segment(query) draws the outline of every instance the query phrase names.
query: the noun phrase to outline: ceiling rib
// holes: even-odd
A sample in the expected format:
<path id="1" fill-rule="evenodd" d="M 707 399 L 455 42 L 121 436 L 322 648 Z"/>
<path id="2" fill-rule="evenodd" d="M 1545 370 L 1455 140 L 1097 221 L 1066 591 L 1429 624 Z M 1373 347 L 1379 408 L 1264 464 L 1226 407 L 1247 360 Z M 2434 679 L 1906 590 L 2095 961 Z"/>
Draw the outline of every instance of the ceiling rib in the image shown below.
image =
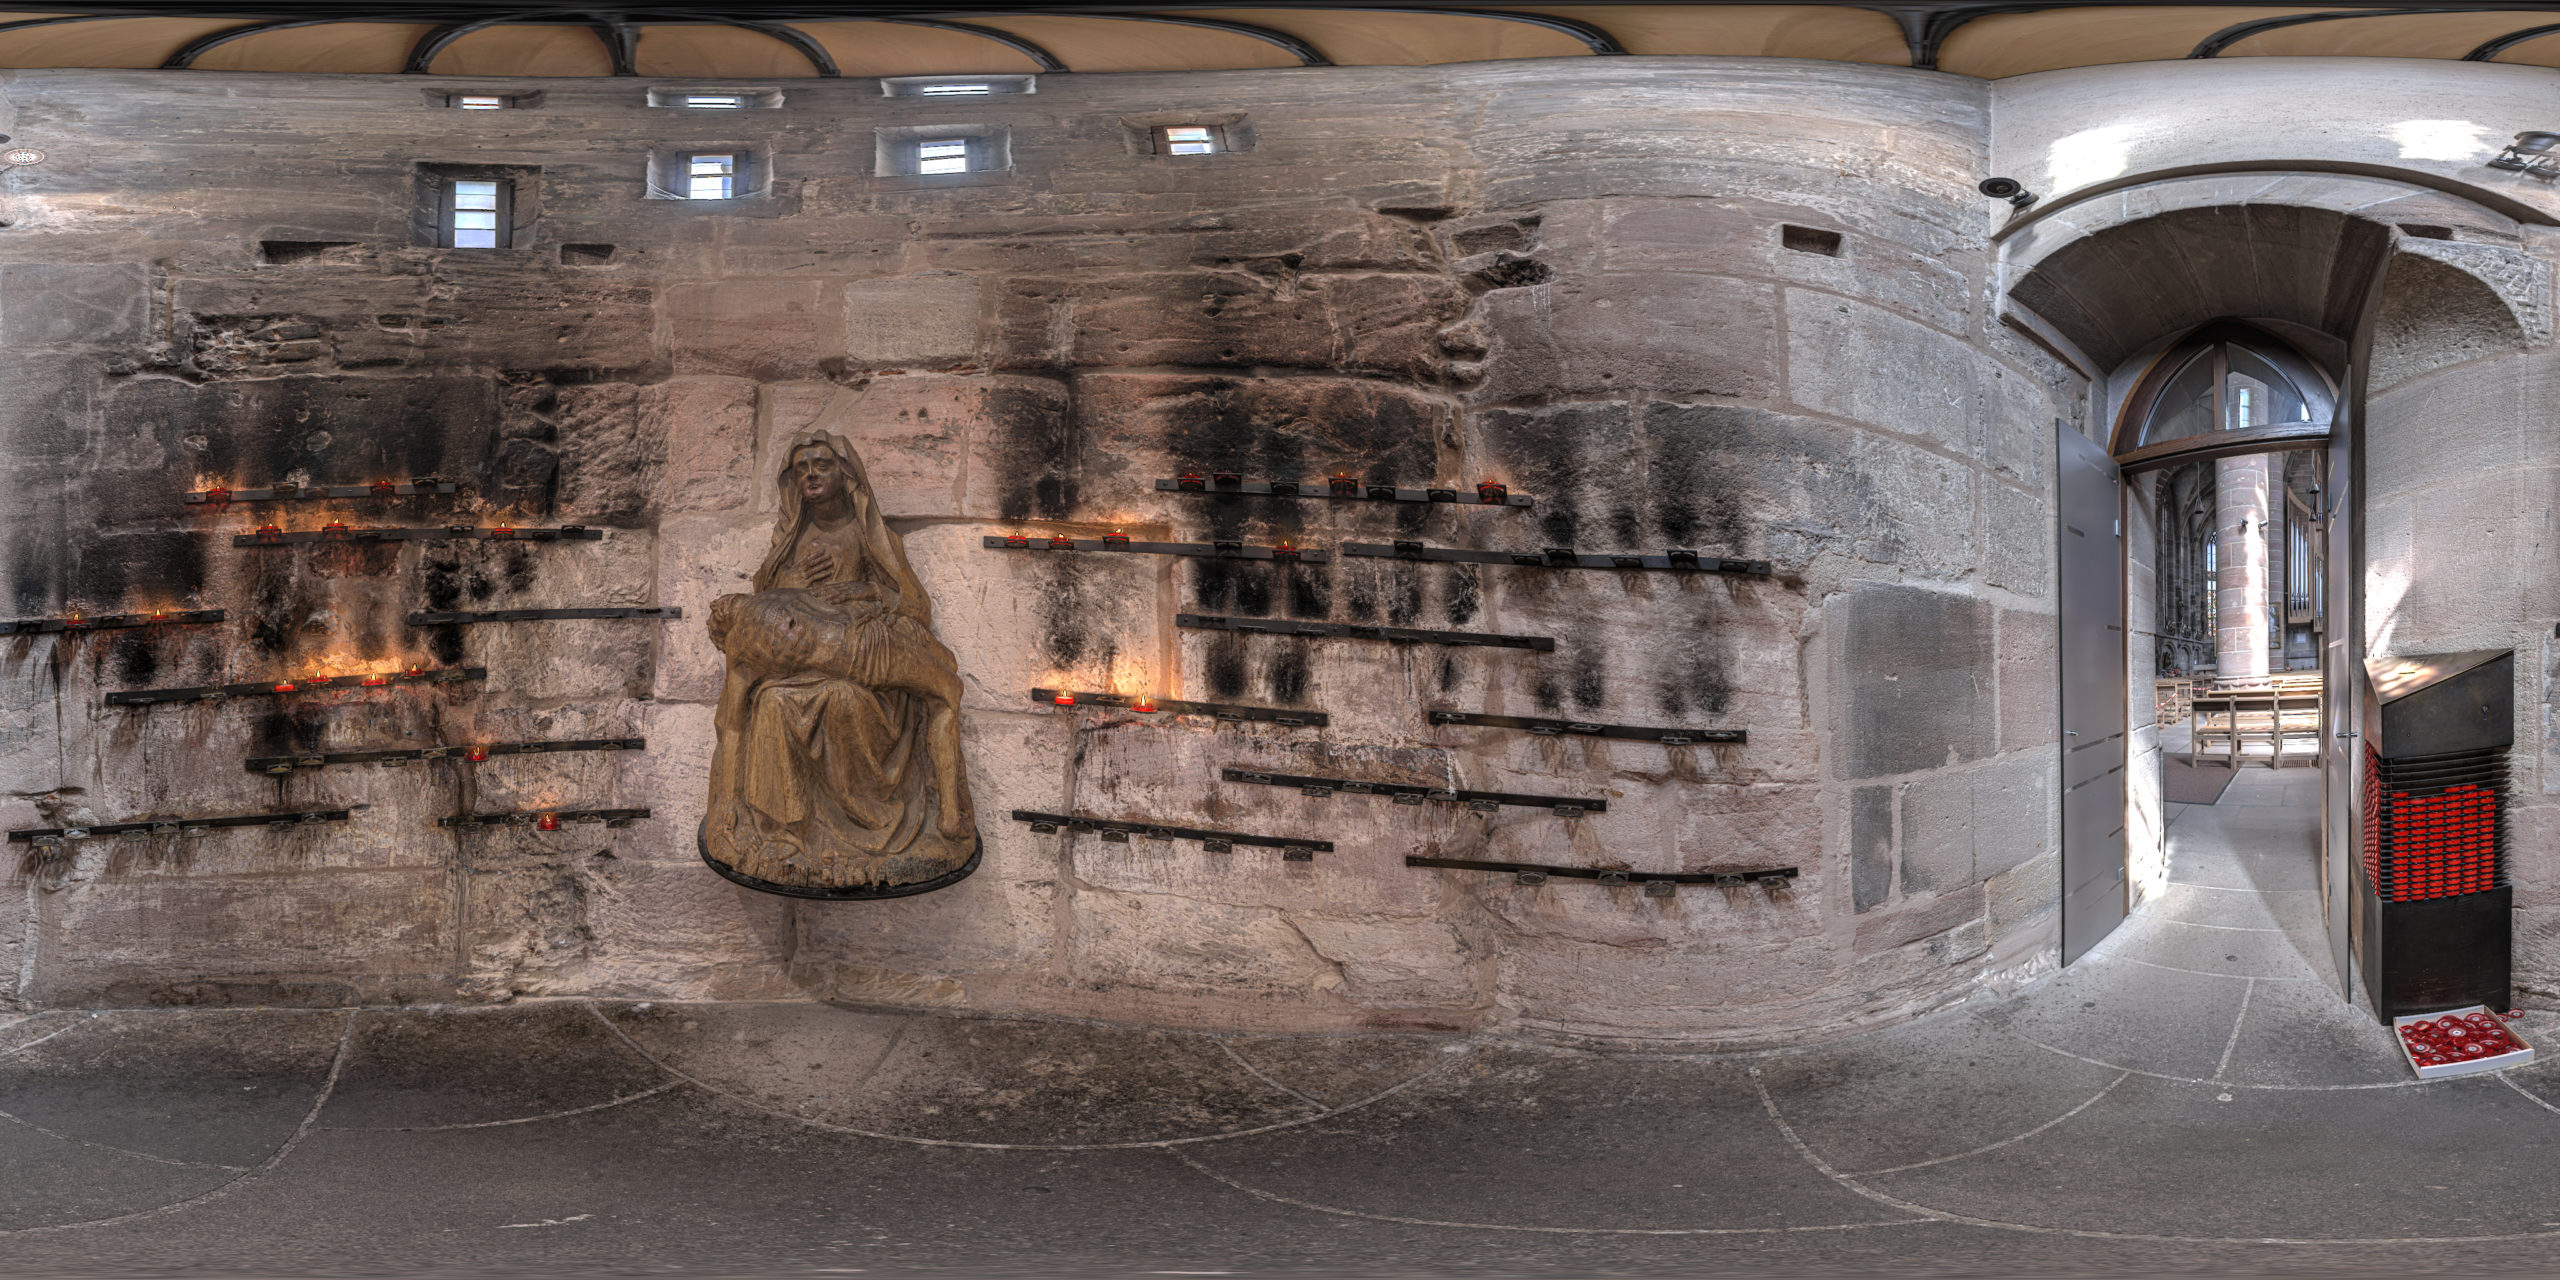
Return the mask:
<path id="1" fill-rule="evenodd" d="M 1071 69 L 1053 54 L 1033 41 L 998 30 L 967 23 L 909 17 L 880 17 L 878 21 L 952 31 L 981 37 L 1004 45 L 1030 58 L 1042 72 L 1067 73 Z"/>
<path id="2" fill-rule="evenodd" d="M 106 20 L 131 16 L 126 14 L 110 13 L 60 16 L 0 23 L 0 33 L 52 25 Z"/>
<path id="3" fill-rule="evenodd" d="M 1628 54 L 1626 48 L 1612 35 L 1601 27 L 1583 20 L 1547 14 L 1524 12 L 1430 7 L 1426 9 L 1396 8 L 1385 6 L 1341 6 L 1355 11 L 1404 13 L 1423 12 L 1529 24 L 1568 35 L 1583 43 L 1594 55 L 1621 56 Z"/>
<path id="4" fill-rule="evenodd" d="M 2204 39 L 2186 56 L 2190 59 L 2207 59 L 2217 57 L 2232 45 L 2257 34 L 2288 27 L 2356 18 L 2466 12 L 2494 12 L 2498 10 L 2462 8 L 2411 9 L 2400 8 L 2336 12 L 2268 18 L 2239 23 L 2215 32 Z"/>
<path id="5" fill-rule="evenodd" d="M 765 35 L 791 47 L 809 61 L 820 78 L 841 78 L 840 69 L 826 49 L 807 34 L 785 24 L 723 18 L 718 20 L 727 25 Z"/>
<path id="6" fill-rule="evenodd" d="M 2512 47 L 2543 36 L 2560 32 L 2560 24 L 2546 24 L 2509 33 L 2489 40 L 2463 56 L 2463 61 L 2490 61 Z"/>
<path id="7" fill-rule="evenodd" d="M 403 74 L 427 74 L 434 59 L 455 41 L 476 31 L 535 18 L 558 18 L 575 15 L 549 10 L 511 13 L 465 22 L 444 24 L 422 34 L 412 47 L 403 67 Z"/>
<path id="8" fill-rule="evenodd" d="M 1937 4 L 1872 4 L 1856 6 L 1894 18 L 1902 28 L 1914 69 L 1935 70 L 1945 42 L 1962 26 L 1977 18 L 1999 14 L 2040 12 L 2066 5 L 2031 3 L 1961 5 Z"/>
<path id="9" fill-rule="evenodd" d="M 239 39 L 271 31 L 319 25 L 333 25 L 343 20 L 331 18 L 318 19 L 282 20 L 247 24 L 202 36 L 179 48 L 162 65 L 162 69 L 186 69 L 192 66 L 197 57 L 210 50 Z"/>
<path id="10" fill-rule="evenodd" d="M 611 75 L 618 77 L 637 76 L 637 48 L 640 36 L 639 31 L 618 15 L 598 14 L 587 14 L 588 24 L 605 47 L 611 63 Z"/>
<path id="11" fill-rule="evenodd" d="M 1173 24 L 1236 34 L 1280 48 L 1298 59 L 1302 66 L 1333 66 L 1332 62 L 1311 44 L 1297 37 L 1270 28 L 1227 20 L 1170 15 L 1171 14 L 1110 13 L 1077 13 L 1064 16 L 1089 17 Z"/>

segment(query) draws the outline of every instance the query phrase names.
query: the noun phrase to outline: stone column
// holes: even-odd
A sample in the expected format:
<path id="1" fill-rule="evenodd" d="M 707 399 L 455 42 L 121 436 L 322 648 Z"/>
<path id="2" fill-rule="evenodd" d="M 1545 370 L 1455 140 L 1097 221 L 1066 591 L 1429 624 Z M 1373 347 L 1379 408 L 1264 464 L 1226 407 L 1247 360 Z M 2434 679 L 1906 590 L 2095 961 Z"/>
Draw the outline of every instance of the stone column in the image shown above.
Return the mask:
<path id="1" fill-rule="evenodd" d="M 2268 615 L 2270 574 L 2265 528 L 2269 517 L 2269 455 L 2254 455 L 2217 461 L 2217 564 L 2216 673 L 2221 678 L 2259 677 L 2269 673 Z"/>

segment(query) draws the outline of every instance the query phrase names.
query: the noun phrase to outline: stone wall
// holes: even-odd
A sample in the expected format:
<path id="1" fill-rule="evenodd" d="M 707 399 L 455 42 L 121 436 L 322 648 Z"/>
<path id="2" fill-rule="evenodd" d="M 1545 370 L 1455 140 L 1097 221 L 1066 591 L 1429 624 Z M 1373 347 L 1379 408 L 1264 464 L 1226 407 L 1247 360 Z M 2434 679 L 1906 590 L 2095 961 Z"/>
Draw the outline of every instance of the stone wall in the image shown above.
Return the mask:
<path id="1" fill-rule="evenodd" d="M 2517 244 L 2400 240 L 2388 266 L 2374 316 L 2364 455 L 2364 627 L 2367 652 L 2376 658 L 2479 649 L 2515 650 L 2518 720 L 2511 769 L 2510 865 L 2515 891 L 2515 979 L 2519 999 L 2543 1007 L 2560 996 L 2560 861 L 2551 855 L 2560 827 L 2560 653 L 2552 637 L 2560 619 L 2560 544 L 2552 514 L 2560 508 L 2560 446 L 2548 424 L 2549 407 L 2560 394 L 2560 355 L 2550 344 L 2553 238 L 2537 228 Z"/>
<path id="2" fill-rule="evenodd" d="M 646 107 L 642 82 L 553 81 L 535 111 L 436 111 L 412 78 L 25 72 L 5 79 L 5 129 L 52 155 L 1 180 L 0 340 L 17 393 L 0 404 L 0 564 L 12 616 L 185 605 L 233 610 L 226 627 L 0 642 L 0 826 L 334 802 L 370 805 L 344 827 L 85 845 L 69 866 L 16 867 L 24 922 L 0 922 L 0 995 L 23 1003 L 488 1000 L 519 994 L 827 998 L 1196 1025 L 1310 1028 L 1512 1025 L 1569 1037 L 1784 1042 L 1900 1015 L 2050 961 L 2056 839 L 2051 433 L 2084 416 L 2079 383 L 1992 318 L 1980 197 L 1989 121 L 1979 81 L 1813 62 L 1618 59 L 1454 67 L 1043 78 L 1035 95 L 954 103 L 882 98 L 872 81 L 791 82 L 781 109 L 714 116 Z M 694 857 L 718 666 L 699 619 L 763 554 L 777 444 L 837 395 L 969 685 L 964 728 L 987 859 L 957 888 L 885 904 L 793 904 L 731 888 Z M 1303 568 L 982 551 L 985 533 L 1146 536 L 1658 551 L 1669 544 L 1774 562 L 1766 580 L 1351 561 Z M 332 511 L 353 523 L 585 523 L 602 543 L 233 550 L 244 516 L 182 509 L 182 489 L 434 474 L 461 482 L 457 497 Z M 1505 480 L 1531 513 L 1160 496 L 1153 480 L 1189 469 L 1460 484 Z M 489 668 L 487 686 L 108 712 L 100 691 L 461 660 Z M 523 166 L 519 249 L 414 248 L 417 164 Z M 1605 815 L 1474 814 L 1217 782 L 1221 765 L 1606 797 Z M 646 753 L 254 776 L 239 761 L 284 750 L 642 733 Z M 1685 889 L 1677 896 L 1404 867 L 1408 853 L 1672 870 L 1801 867 L 1787 889 Z M 1180 631 L 1176 610 L 1554 635 L 1553 655 Z M 1314 862 L 1028 832 L 1015 807 L 1332 839 Z M 962 121 L 1010 129 L 1011 170 L 949 178 L 874 177 L 874 130 Z M 771 193 L 730 205 L 643 198 L 651 148 L 770 147 Z M 1744 747 L 1679 747 L 1430 727 L 1428 707 L 1749 730 Z M 1035 707 L 1035 684 L 1325 709 L 1323 730 Z M 571 622 L 412 632 L 409 608 L 678 604 L 683 623 Z M 655 810 L 630 831 L 439 832 L 457 809 L 611 802 Z M 1244 115 L 1256 148 L 1200 160 L 1142 155 L 1143 127 L 1191 112 Z"/>

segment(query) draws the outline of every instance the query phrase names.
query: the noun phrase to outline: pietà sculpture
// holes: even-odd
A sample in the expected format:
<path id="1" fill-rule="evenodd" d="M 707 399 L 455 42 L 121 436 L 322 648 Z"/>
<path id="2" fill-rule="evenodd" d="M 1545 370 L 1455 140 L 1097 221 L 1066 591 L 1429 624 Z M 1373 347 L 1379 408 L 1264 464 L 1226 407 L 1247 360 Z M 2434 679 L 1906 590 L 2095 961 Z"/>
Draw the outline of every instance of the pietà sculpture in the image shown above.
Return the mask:
<path id="1" fill-rule="evenodd" d="M 700 853 L 709 865 L 734 882 L 779 895 L 834 899 L 896 897 L 947 886 L 974 871 L 981 851 L 963 767 L 958 725 L 961 686 L 955 656 L 934 636 L 931 603 L 881 512 L 862 462 L 846 438 L 819 427 L 798 434 L 780 456 L 780 516 L 750 593 L 721 596 L 711 606 L 708 630 L 727 661 Z"/>

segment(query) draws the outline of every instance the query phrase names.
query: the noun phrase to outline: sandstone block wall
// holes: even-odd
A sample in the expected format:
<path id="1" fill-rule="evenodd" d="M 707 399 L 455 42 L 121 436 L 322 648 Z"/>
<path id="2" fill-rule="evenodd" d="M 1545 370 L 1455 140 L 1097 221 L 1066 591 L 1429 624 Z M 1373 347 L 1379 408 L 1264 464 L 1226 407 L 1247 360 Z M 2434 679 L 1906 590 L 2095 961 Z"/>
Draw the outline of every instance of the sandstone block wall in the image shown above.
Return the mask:
<path id="1" fill-rule="evenodd" d="M 676 998 L 797 995 L 1221 1027 L 1516 1026 L 1570 1036 L 1788 1041 L 1908 1013 L 2038 965 L 2052 945 L 2056 847 L 2052 432 L 2083 417 L 2081 385 L 1994 320 L 1980 197 L 1990 120 L 1981 82 L 1870 66 L 1622 58 L 1437 68 L 1044 77 L 1036 94 L 955 104 L 881 97 L 872 81 L 791 82 L 782 109 L 719 116 L 646 107 L 645 81 L 551 82 L 537 111 L 430 110 L 415 79 L 29 72 L 0 81 L 6 129 L 53 157 L 0 179 L 0 346 L 18 393 L 0 401 L 0 569 L 12 617 L 180 604 L 233 610 L 226 627 L 0 642 L 0 826 L 334 801 L 371 807 L 325 832 L 88 844 L 68 867 L 14 867 L 0 996 L 19 1003 L 478 1000 L 573 992 Z M 793 904 L 729 887 L 694 858 L 718 666 L 699 619 L 763 554 L 779 443 L 850 388 L 858 444 L 960 659 L 986 865 L 955 889 L 885 904 Z M 1658 551 L 1672 545 L 1775 562 L 1766 580 L 1347 561 L 1300 567 L 982 551 L 983 534 L 1111 529 L 1146 537 Z M 234 551 L 243 519 L 180 508 L 183 488 L 432 473 L 463 484 L 456 497 L 329 511 L 354 523 L 586 523 L 602 543 Z M 1204 469 L 1461 485 L 1494 478 L 1538 499 L 1531 513 L 1160 496 L 1155 478 Z M 100 692 L 412 661 L 486 665 L 486 687 L 108 712 Z M 244 756 L 400 742 L 645 734 L 647 753 L 256 777 Z M 1221 765 L 1607 798 L 1605 815 L 1467 814 L 1218 782 Z M 419 164 L 518 166 L 519 248 L 456 252 L 415 246 Z M 1801 866 L 1792 887 L 1678 895 L 1405 868 L 1411 853 L 1672 870 Z M 1014 807 L 1330 838 L 1315 862 L 1029 833 Z M 1178 631 L 1176 611 L 1554 635 L 1553 655 Z M 1428 707 L 1749 729 L 1748 746 L 1681 748 L 1431 727 Z M 1012 168 L 948 179 L 874 176 L 875 131 L 963 121 L 1006 128 Z M 717 143 L 771 149 L 771 192 L 733 205 L 644 199 L 651 150 Z M 1034 684 L 1325 709 L 1325 730 L 1037 708 Z M 575 622 L 412 632 L 410 608 L 679 604 L 683 623 Z M 647 804 L 640 827 L 454 835 L 432 822 L 463 807 Z M 1135 154 L 1129 131 L 1183 110 L 1246 117 L 1256 149 L 1197 160 Z"/>
<path id="2" fill-rule="evenodd" d="M 2519 999 L 2542 1005 L 2560 996 L 2560 866 L 2550 854 L 2560 825 L 2560 650 L 2560 545 L 2553 536 L 2553 512 L 2560 507 L 2560 447 L 2548 425 L 2549 407 L 2560 394 L 2560 368 L 2547 322 L 2555 245 L 2549 231 L 2533 227 L 2516 243 L 2398 241 L 2374 315 L 2365 448 L 2365 642 L 2375 658 L 2484 648 L 2516 651 L 2518 721 L 2511 763 L 2510 869 L 2515 890 L 2515 980 Z"/>

